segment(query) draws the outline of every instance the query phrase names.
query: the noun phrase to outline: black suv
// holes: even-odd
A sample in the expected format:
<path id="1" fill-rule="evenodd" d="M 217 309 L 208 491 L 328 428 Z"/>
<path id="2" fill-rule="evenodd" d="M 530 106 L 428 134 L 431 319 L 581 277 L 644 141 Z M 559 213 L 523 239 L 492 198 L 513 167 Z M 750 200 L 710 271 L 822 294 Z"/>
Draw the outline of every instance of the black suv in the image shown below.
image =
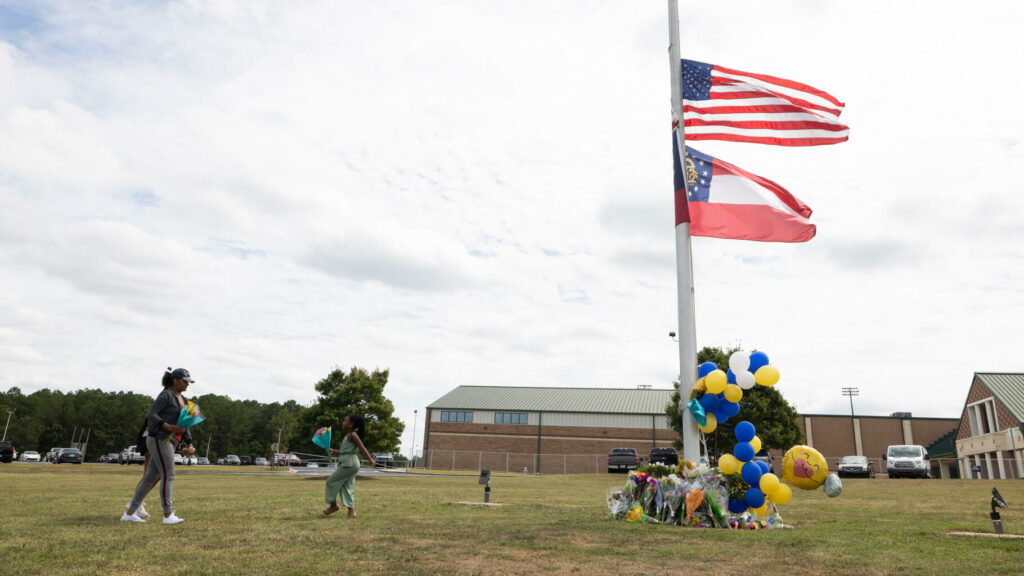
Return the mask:
<path id="1" fill-rule="evenodd" d="M 679 461 L 677 452 L 673 448 L 664 448 L 652 448 L 647 459 L 649 464 L 662 464 L 672 466 L 678 465 Z"/>
<path id="2" fill-rule="evenodd" d="M 0 443 L 0 462 L 10 463 L 13 459 L 14 450 L 13 446 L 10 442 L 4 441 Z"/>
<path id="3" fill-rule="evenodd" d="M 240 465 L 252 465 L 252 458 L 249 456 L 244 455 L 239 457 L 240 463 Z"/>

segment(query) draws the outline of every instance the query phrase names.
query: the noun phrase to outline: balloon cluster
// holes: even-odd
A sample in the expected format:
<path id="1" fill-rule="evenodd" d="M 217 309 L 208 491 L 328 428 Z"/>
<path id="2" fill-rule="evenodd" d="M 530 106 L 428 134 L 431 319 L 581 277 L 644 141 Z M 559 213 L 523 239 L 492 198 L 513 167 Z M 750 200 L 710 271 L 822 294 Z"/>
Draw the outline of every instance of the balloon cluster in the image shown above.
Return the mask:
<path id="1" fill-rule="evenodd" d="M 780 482 L 778 477 L 772 473 L 769 464 L 754 459 L 755 454 L 760 450 L 761 442 L 757 436 L 754 425 L 748 421 L 740 421 L 734 430 L 737 441 L 732 454 L 725 454 L 718 461 L 719 468 L 723 474 L 740 474 L 744 482 L 750 486 L 745 492 L 742 500 L 731 499 L 728 506 L 731 513 L 738 514 L 749 508 L 754 509 L 760 517 L 766 515 L 768 503 L 784 504 L 792 498 L 792 491 L 789 486 Z"/>
<path id="2" fill-rule="evenodd" d="M 740 412 L 739 403 L 743 396 L 743 391 L 751 389 L 757 384 L 765 386 L 773 386 L 779 381 L 780 375 L 778 369 L 771 365 L 766 353 L 758 351 L 748 355 L 743 352 L 735 352 L 729 357 L 729 372 L 722 371 L 713 362 L 705 362 L 698 367 L 698 379 L 688 406 L 700 430 L 705 433 L 714 432 L 719 422 L 725 422 Z"/>

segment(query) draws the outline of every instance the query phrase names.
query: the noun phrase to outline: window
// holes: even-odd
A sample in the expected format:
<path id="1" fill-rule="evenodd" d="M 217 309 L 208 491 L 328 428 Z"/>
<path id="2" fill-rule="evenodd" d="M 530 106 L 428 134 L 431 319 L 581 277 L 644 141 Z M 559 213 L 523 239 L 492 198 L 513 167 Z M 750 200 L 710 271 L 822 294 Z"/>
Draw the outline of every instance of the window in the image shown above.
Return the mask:
<path id="1" fill-rule="evenodd" d="M 999 429 L 995 414 L 996 414 L 995 404 L 992 398 L 987 398 L 983 400 L 969 405 L 967 408 L 972 434 L 972 436 L 979 436 L 994 433 Z"/>
<path id="2" fill-rule="evenodd" d="M 495 414 L 495 424 L 521 424 L 523 425 L 528 424 L 528 413 L 499 413 L 501 412 Z"/>
<path id="3" fill-rule="evenodd" d="M 441 411 L 441 421 L 446 422 L 473 423 L 473 413 L 466 411 Z"/>

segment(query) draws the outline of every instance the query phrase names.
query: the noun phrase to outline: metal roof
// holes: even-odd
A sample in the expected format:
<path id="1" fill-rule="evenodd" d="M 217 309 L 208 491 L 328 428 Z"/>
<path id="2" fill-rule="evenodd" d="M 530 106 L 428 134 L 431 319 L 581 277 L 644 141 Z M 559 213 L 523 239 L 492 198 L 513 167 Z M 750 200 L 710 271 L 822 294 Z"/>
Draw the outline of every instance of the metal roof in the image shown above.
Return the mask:
<path id="1" fill-rule="evenodd" d="M 1017 420 L 1018 424 L 1024 421 L 1024 373 L 975 373 L 976 377 L 981 381 Z"/>
<path id="2" fill-rule="evenodd" d="M 625 389 L 480 386 L 459 386 L 427 407 L 431 409 L 447 409 L 600 413 L 623 414 L 665 414 L 673 389 Z"/>

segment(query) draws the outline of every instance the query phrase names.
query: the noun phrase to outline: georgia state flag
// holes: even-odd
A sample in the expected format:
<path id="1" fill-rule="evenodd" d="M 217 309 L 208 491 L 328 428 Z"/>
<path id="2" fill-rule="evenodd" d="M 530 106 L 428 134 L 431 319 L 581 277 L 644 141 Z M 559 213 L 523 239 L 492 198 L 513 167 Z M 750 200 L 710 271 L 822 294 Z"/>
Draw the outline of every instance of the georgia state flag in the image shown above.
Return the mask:
<path id="1" fill-rule="evenodd" d="M 807 220 L 812 212 L 810 208 L 776 183 L 688 147 L 685 159 L 681 159 L 678 131 L 673 131 L 673 154 L 674 158 L 676 225 L 690 221 L 690 235 L 698 236 L 769 242 L 806 242 L 815 236 L 816 227 Z"/>

